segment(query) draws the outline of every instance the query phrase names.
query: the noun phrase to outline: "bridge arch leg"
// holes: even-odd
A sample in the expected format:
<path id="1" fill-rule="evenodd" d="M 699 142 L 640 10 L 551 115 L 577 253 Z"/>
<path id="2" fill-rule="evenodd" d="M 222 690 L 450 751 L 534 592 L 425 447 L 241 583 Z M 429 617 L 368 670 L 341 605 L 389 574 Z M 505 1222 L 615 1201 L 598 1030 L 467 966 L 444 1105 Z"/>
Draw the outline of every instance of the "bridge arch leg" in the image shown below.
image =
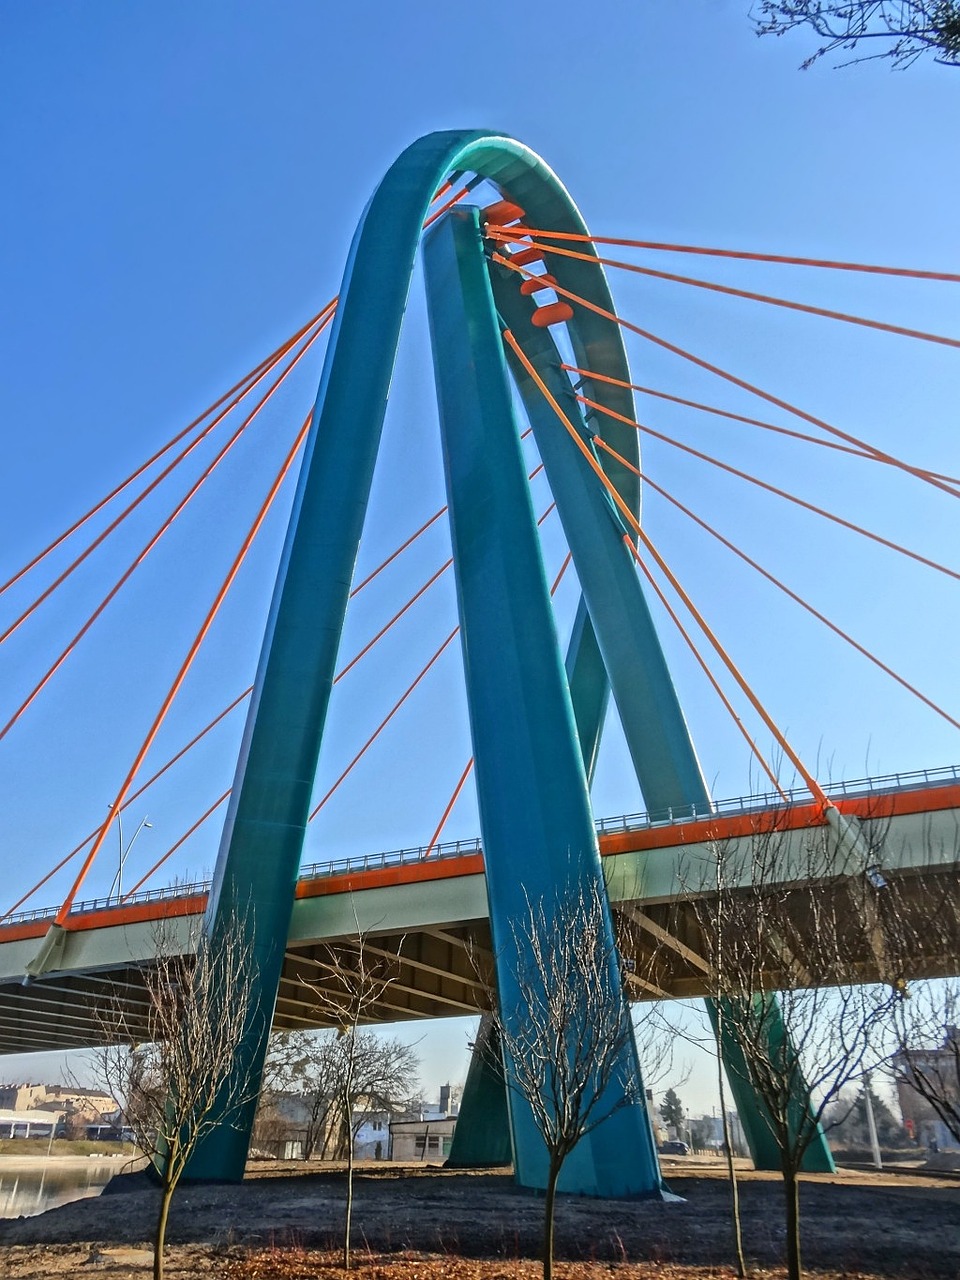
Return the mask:
<path id="1" fill-rule="evenodd" d="M 521 1004 L 514 974 L 530 941 L 519 927 L 532 903 L 549 918 L 570 882 L 599 894 L 612 930 L 588 792 L 565 673 L 560 655 L 484 253 L 477 209 L 458 209 L 446 215 L 424 239 L 424 260 L 457 586 L 467 696 L 473 740 L 490 915 L 501 1004 L 506 1018 Z M 599 1107 L 620 1107 L 572 1150 L 561 1173 L 561 1189 L 600 1196 L 659 1192 L 660 1176 L 646 1109 L 640 1099 L 624 1103 L 622 1080 L 640 1078 L 635 1046 L 630 1042 Z M 516 1177 L 523 1186 L 545 1187 L 548 1154 L 524 1099 L 512 1088 L 508 1097 Z M 618 966 L 611 959 L 601 980 L 607 985 L 606 1001 L 625 1001 Z"/>

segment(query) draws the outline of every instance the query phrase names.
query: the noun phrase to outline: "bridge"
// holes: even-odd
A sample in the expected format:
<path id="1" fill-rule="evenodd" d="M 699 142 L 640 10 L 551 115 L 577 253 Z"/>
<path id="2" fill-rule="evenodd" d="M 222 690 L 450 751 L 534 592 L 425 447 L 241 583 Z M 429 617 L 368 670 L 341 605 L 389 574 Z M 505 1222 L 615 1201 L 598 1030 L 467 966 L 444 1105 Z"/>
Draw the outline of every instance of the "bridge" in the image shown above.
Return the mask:
<path id="1" fill-rule="evenodd" d="M 349 946 L 358 921 L 399 969 L 375 1016 L 383 1022 L 482 1010 L 490 984 L 477 974 L 478 957 L 502 994 L 524 949 L 510 928 L 531 900 L 547 901 L 570 876 L 604 900 L 606 929 L 620 928 L 627 963 L 608 962 L 601 984 L 612 1000 L 663 998 L 710 993 L 710 965 L 694 906 L 718 848 L 742 869 L 758 836 L 782 842 L 786 880 L 812 880 L 823 897 L 849 893 L 851 883 L 897 884 L 915 911 L 956 874 L 956 775 L 874 780 L 837 790 L 824 784 L 747 676 L 640 516 L 640 484 L 813 621 L 938 727 L 960 728 L 955 713 L 720 529 L 640 466 L 640 436 L 866 543 L 903 565 L 955 585 L 960 575 L 930 547 L 918 548 L 756 473 L 741 449 L 728 461 L 637 414 L 635 397 L 753 430 L 832 459 L 883 470 L 945 505 L 960 497 L 960 481 L 939 464 L 921 466 L 618 314 L 606 272 L 621 271 L 944 350 L 960 348 L 959 338 L 609 257 L 614 247 L 957 285 L 957 274 L 593 236 L 556 175 L 520 142 L 484 131 L 454 131 L 421 138 L 395 161 L 361 217 L 340 292 L 273 352 L 0 587 L 0 594 L 39 588 L 0 634 L 25 664 L 0 741 L 19 730 L 158 546 L 175 542 L 169 531 L 319 337 L 329 335 L 316 408 L 284 440 L 285 453 L 194 635 L 184 640 L 177 599 L 167 619 L 182 654 L 95 828 L 18 897 L 0 920 L 0 1051 L 73 1047 L 97 1035 L 99 996 L 119 983 L 135 1013 L 159 920 L 185 942 L 199 918 L 214 936 L 252 899 L 258 1007 L 273 1009 L 275 1027 L 315 1025 L 302 979 L 323 980 L 316 947 Z M 308 831 L 460 637 L 471 751 L 423 849 L 299 871 Z M 362 574 L 356 568 L 410 278 L 422 246 L 447 503 Z M 170 726 L 244 565 L 299 457 L 303 460 L 255 679 L 170 754 Z M 379 647 L 452 566 L 458 621 L 337 775 L 314 790 L 335 687 L 360 666 L 387 674 Z M 146 816 L 125 844 L 121 816 L 149 790 L 173 807 L 171 771 L 210 750 L 211 734 L 245 703 L 248 713 L 233 782 L 190 820 L 182 836 L 123 892 Z M 155 490 L 208 450 L 203 466 L 122 571 L 68 641 L 38 663 L 20 631 L 76 586 L 91 555 L 154 509 Z M 701 694 L 715 700 L 775 792 L 726 806 L 714 803 L 670 670 L 678 655 L 702 675 Z M 660 1182 L 647 1117 L 632 1105 L 569 1163 L 570 1188 L 592 1193 L 655 1192 Z M 361 595 L 448 516 L 451 554 L 346 662 L 340 653 Z M 594 823 L 591 802 L 609 701 L 616 707 L 627 762 L 653 817 Z M 763 407 L 703 402 L 682 379 L 669 390 L 632 381 L 626 334 Z M 213 883 L 139 891 L 173 873 L 217 812 L 225 812 Z M 252 1110 L 207 1140 L 197 1166 L 209 1176 L 241 1177 Z M 542 1186 L 544 1158 L 521 1105 L 511 1111 L 518 1178 Z M 442 836 L 472 777 L 483 843 L 449 846 Z M 851 963 L 859 979 L 887 978 L 870 920 L 852 917 L 863 944 Z M 804 921 L 797 919 L 792 943 L 766 966 L 770 989 L 804 966 Z M 259 1073 L 267 1041 L 251 1023 L 237 1048 L 237 1071 Z M 75 766 L 94 776 L 99 736 L 82 743 Z M 567 655 L 561 656 L 555 605 L 567 592 Z M 916 975 L 941 973 L 948 959 L 918 953 Z M 57 908 L 20 910 L 56 882 Z M 157 650 L 125 686 L 150 683 Z M 84 902 L 80 891 L 100 877 L 107 893 Z M 69 729 L 56 718 L 48 731 L 52 752 Z M 758 624 L 748 597 L 738 596 L 738 615 Z M 104 853 L 116 824 L 120 862 Z M 780 779 L 784 767 L 803 784 L 795 794 Z M 669 661 L 659 630 L 666 626 L 676 642 Z M 635 1054 L 624 1048 L 623 1073 L 636 1073 Z M 830 703 L 807 696 L 825 724 Z M 558 546 L 558 569 L 548 577 L 544 563 Z M 741 1111 L 752 1107 L 749 1087 L 736 1095 Z M 551 499 L 530 496 L 542 476 Z M 759 748 L 761 733 L 783 764 Z"/>
<path id="2" fill-rule="evenodd" d="M 298 881 L 272 1029 L 301 1030 L 331 1025 L 311 988 L 325 988 L 326 947 L 334 943 L 349 953 L 361 929 L 368 951 L 396 958 L 395 977 L 363 1019 L 371 1025 L 477 1014 L 489 1009 L 491 951 L 488 903 L 481 843 L 477 838 L 426 848 L 406 849 L 305 867 Z M 697 897 L 709 892 L 710 874 L 701 880 L 697 867 L 710 867 L 717 848 L 723 846 L 738 866 L 758 832 L 775 831 L 797 849 L 783 860 L 784 877 L 810 873 L 801 848 L 823 826 L 819 810 L 800 796 L 786 809 L 780 796 L 768 794 L 715 803 L 708 813 L 633 814 L 598 821 L 597 832 L 611 902 L 624 921 L 626 971 L 635 1001 L 711 995 L 710 969 L 694 908 Z M 147 1004 L 142 975 L 156 953 L 159 926 L 171 930 L 163 944 L 189 954 L 208 902 L 209 884 L 193 884 L 74 904 L 61 971 L 24 986 L 27 965 L 57 912 L 56 907 L 22 912 L 0 925 L 0 1053 L 88 1048 L 110 1037 L 111 1017 L 120 1013 L 128 1030 L 135 1033 Z M 960 768 L 860 780 L 831 789 L 831 796 L 846 815 L 882 825 L 882 840 L 870 869 L 894 880 L 916 888 L 917 925 L 939 894 L 953 893 L 960 873 Z M 846 882 L 864 870 L 832 858 L 823 893 L 843 893 Z M 913 979 L 951 974 L 949 957 L 919 955 L 908 976 Z M 865 928 L 857 979 L 868 982 L 882 979 Z M 791 964 L 804 964 L 803 923 L 799 919 Z M 770 990 L 787 985 L 791 975 L 770 964 Z"/>

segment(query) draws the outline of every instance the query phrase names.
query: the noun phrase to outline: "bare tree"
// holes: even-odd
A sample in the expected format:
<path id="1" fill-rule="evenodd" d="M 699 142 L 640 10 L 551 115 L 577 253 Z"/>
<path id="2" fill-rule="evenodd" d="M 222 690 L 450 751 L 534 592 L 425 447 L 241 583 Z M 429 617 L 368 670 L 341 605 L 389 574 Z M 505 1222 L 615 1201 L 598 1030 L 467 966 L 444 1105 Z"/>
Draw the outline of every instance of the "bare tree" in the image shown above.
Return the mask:
<path id="1" fill-rule="evenodd" d="M 378 1008 L 391 984 L 399 978 L 399 958 L 380 954 L 357 924 L 357 936 L 341 943 L 331 943 L 320 949 L 315 963 L 323 977 L 304 984 L 321 1016 L 337 1028 L 337 1034 L 320 1041 L 328 1058 L 335 1122 L 339 1127 L 340 1147 L 347 1161 L 347 1185 L 341 1265 L 348 1270 L 351 1264 L 351 1233 L 354 1193 L 354 1138 L 366 1112 L 398 1108 L 402 1099 L 409 1097 L 415 1087 L 419 1061 L 413 1048 L 395 1039 L 385 1039 L 361 1026 L 378 1018 Z"/>
<path id="2" fill-rule="evenodd" d="M 339 1052 L 329 1035 L 310 1031 L 283 1031 L 273 1036 L 268 1054 L 266 1077 L 268 1084 L 261 1093 L 261 1105 L 271 1106 L 274 1111 L 282 1111 L 286 1099 L 295 1099 L 301 1123 L 303 1159 L 309 1160 L 326 1148 L 336 1101 L 339 1064 Z"/>
<path id="3" fill-rule="evenodd" d="M 884 945 L 881 919 L 884 882 L 846 849 L 836 852 L 827 827 L 805 833 L 758 827 L 750 839 L 712 848 L 713 866 L 706 869 L 700 887 L 687 898 L 697 921 L 714 986 L 715 1031 L 729 1070 L 736 1071 L 750 1085 L 779 1156 L 785 1196 L 788 1275 L 794 1280 L 801 1276 L 799 1176 L 805 1155 L 819 1132 L 824 1111 L 838 1094 L 882 1059 L 882 1027 L 900 998 L 897 982 L 889 980 L 890 957 Z"/>
<path id="4" fill-rule="evenodd" d="M 875 59 L 888 59 L 897 67 L 905 67 L 928 55 L 942 65 L 960 67 L 960 3 L 954 0 L 786 0 L 761 0 L 750 9 L 758 34 L 780 36 L 799 28 L 810 29 L 822 43 L 801 65 L 804 70 L 823 56 L 837 52 L 850 52 L 856 55 L 840 65 Z"/>
<path id="5" fill-rule="evenodd" d="M 956 1022 L 960 997 L 960 982 L 956 978 L 913 983 L 898 1003 L 893 1016 L 895 1049 L 890 1059 L 890 1066 L 901 1096 L 901 1106 L 917 1138 L 921 1137 L 924 1119 L 939 1119 L 956 1142 L 960 1145 L 960 1029 Z M 912 1107 L 909 1095 L 914 1095 L 917 1101 Z"/>
<path id="6" fill-rule="evenodd" d="M 543 1280 L 552 1278 L 556 1189 L 563 1164 L 580 1141 L 621 1108 L 643 1100 L 630 1012 L 620 989 L 611 989 L 608 975 L 612 963 L 620 974 L 619 955 L 599 890 L 573 885 L 559 894 L 551 910 L 542 902 L 528 902 L 525 915 L 513 925 L 508 996 L 502 994 L 492 1017 L 508 1064 L 507 1084 L 525 1101 L 548 1155 L 543 1251 Z"/>
<path id="7" fill-rule="evenodd" d="M 201 933 L 194 946 L 178 947 L 170 929 L 159 929 L 154 936 L 156 958 L 144 972 L 146 1010 L 130 1015 L 120 992 L 103 1003 L 102 1033 L 110 1042 L 93 1054 L 98 1077 L 120 1105 L 124 1124 L 134 1130 L 139 1147 L 150 1159 L 161 1187 L 154 1241 L 153 1280 L 163 1280 L 166 1229 L 171 1202 L 187 1164 L 200 1143 L 226 1113 L 228 1120 L 255 1094 L 255 1085 L 238 1071 L 236 1050 L 244 1031 L 258 1014 L 252 1005 L 254 987 L 252 959 L 245 923 L 234 919 L 212 939 Z"/>

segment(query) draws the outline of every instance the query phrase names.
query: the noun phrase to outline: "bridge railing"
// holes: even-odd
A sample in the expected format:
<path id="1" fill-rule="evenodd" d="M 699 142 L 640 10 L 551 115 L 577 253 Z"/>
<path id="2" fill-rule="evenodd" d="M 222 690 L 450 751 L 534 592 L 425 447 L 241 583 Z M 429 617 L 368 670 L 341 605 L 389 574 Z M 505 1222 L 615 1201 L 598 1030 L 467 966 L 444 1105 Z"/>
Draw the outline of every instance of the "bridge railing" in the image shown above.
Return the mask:
<path id="1" fill-rule="evenodd" d="M 804 786 L 777 792 L 766 792 L 716 801 L 707 806 L 679 806 L 651 813 L 644 811 L 597 820 L 596 828 L 599 835 L 675 825 L 688 822 L 780 809 L 786 806 L 809 803 L 812 797 Z M 407 866 L 474 855 L 482 852 L 480 838 L 472 838 L 441 843 L 428 847 L 412 847 L 309 864 L 301 868 L 299 880 L 312 880 L 367 871 Z M 856 798 L 960 783 L 960 766 L 946 766 L 932 769 L 895 773 L 830 784 L 824 788 L 831 799 Z M 76 902 L 71 909 L 71 916 L 119 909 L 135 904 L 164 901 L 205 894 L 209 891 L 210 881 L 205 881 L 140 891 L 120 901 L 116 896 Z M 6 917 L 0 925 L 52 921 L 60 908 L 53 906 L 14 913 Z"/>

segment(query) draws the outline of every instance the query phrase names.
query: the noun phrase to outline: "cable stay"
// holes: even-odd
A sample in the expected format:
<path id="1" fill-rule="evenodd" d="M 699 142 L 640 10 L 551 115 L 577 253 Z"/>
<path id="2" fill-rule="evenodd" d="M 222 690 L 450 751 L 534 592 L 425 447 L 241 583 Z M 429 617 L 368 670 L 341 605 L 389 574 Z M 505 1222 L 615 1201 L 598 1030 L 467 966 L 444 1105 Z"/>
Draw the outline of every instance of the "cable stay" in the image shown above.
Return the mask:
<path id="1" fill-rule="evenodd" d="M 605 452 L 643 480 L 651 488 L 763 577 L 907 691 L 955 728 L 960 729 L 960 722 L 894 670 L 868 649 L 754 559 L 650 477 L 649 472 L 642 472 L 597 435 L 593 441 Z"/>
<path id="2" fill-rule="evenodd" d="M 546 251 L 557 255 L 588 262 L 597 262 L 603 266 L 626 271 L 647 277 L 698 288 L 730 296 L 778 307 L 892 334 L 960 349 L 960 339 L 905 327 L 856 315 L 823 308 L 771 295 L 767 295 L 697 278 L 677 274 L 550 245 Z"/>
<path id="3" fill-rule="evenodd" d="M 949 283 L 960 283 L 960 274 L 911 268 L 901 268 L 841 261 L 704 247 L 535 229 L 520 225 L 507 227 L 489 224 L 485 228 L 485 234 L 505 241 L 526 244 L 531 239 L 544 239 L 637 248 L 647 250 L 718 257 L 749 261 L 809 267 Z M 550 252 L 553 246 L 545 246 Z"/>
<path id="4" fill-rule="evenodd" d="M 124 780 L 110 808 L 111 812 L 101 827 L 74 883 L 61 906 L 55 919 L 57 925 L 64 927 L 72 904 L 80 887 L 105 840 L 112 821 L 112 815 L 120 810 L 145 759 L 236 577 L 307 435 L 312 417 L 308 415 L 259 509 L 200 627 Z"/>
<path id="5" fill-rule="evenodd" d="M 439 822 L 430 840 L 423 850 L 422 858 L 427 858 L 438 845 L 443 831 L 475 764 L 475 757 L 471 756 L 466 765 L 445 807 Z M 550 588 L 550 597 L 554 596 L 572 561 L 572 555 L 568 550 Z M 552 504 L 537 523 L 540 525 L 553 508 Z"/>
<path id="6" fill-rule="evenodd" d="M 629 382 L 562 362 L 559 367 L 566 371 L 591 380 L 612 385 L 744 424 L 753 426 L 780 435 L 883 465 L 890 465 L 886 458 L 879 456 L 876 451 L 863 447 L 853 447 L 761 420 L 695 401 L 643 385 Z M 960 478 L 921 468 L 925 477 L 932 478 L 960 488 Z"/>
<path id="7" fill-rule="evenodd" d="M 246 374 L 136 469 L 10 578 L 0 586 L 0 596 L 18 582 L 120 494 L 227 401 L 231 401 L 217 421 L 231 411 L 249 392 L 263 376 L 276 366 L 286 353 L 316 324 L 321 321 L 327 310 L 336 303 L 335 298 L 261 362 Z"/>
<path id="8" fill-rule="evenodd" d="M 231 404 L 226 408 L 191 441 L 137 496 L 56 578 L 0 635 L 0 645 L 12 636 L 33 614 L 109 536 L 202 442 L 235 406 Z M 333 315 L 333 307 L 328 307 L 325 317 L 299 350 L 279 377 L 267 390 L 191 488 L 188 493 L 130 568 L 129 573 L 141 562 L 215 469 L 266 404 L 328 325 Z M 243 394 L 247 394 L 260 382 L 259 377 Z M 1 739 L 6 732 L 5 728 L 0 734 Z"/>
<path id="9" fill-rule="evenodd" d="M 665 339 L 554 283 L 551 287 L 559 296 L 582 306 L 714 375 L 801 419 L 850 445 L 866 450 L 892 465 L 955 497 L 960 496 L 955 488 L 934 478 L 931 473 L 872 446 L 849 433 L 815 416 Z M 537 279 L 536 274 L 511 262 L 501 254 L 493 253 L 492 260 L 520 274 L 526 279 Z"/>
<path id="10" fill-rule="evenodd" d="M 564 427 L 636 537 L 642 544 L 694 620 L 713 649 L 787 757 L 819 805 L 826 811 L 830 803 L 819 783 L 786 738 L 716 636 L 704 617 L 652 542 L 629 506 L 606 475 L 593 453 L 564 413 L 510 330 L 504 330 L 503 336 L 562 423 Z M 629 536 L 625 541 L 634 546 Z"/>
<path id="11" fill-rule="evenodd" d="M 944 565 L 812 503 L 700 450 L 685 444 L 645 424 L 640 424 L 576 392 L 575 398 L 588 407 L 663 442 L 680 451 L 693 456 L 816 515 L 949 577 L 960 580 L 960 573 Z M 609 448 L 597 437 L 597 443 L 605 449 Z"/>
<path id="12" fill-rule="evenodd" d="M 38 696 L 134 573 L 156 546 L 178 517 L 227 455 L 262 409 L 322 331 L 322 327 L 313 334 L 275 384 L 266 391 L 252 411 L 245 417 L 226 442 L 142 548 L 42 677 L 0 730 L 0 741 L 4 738 Z"/>

